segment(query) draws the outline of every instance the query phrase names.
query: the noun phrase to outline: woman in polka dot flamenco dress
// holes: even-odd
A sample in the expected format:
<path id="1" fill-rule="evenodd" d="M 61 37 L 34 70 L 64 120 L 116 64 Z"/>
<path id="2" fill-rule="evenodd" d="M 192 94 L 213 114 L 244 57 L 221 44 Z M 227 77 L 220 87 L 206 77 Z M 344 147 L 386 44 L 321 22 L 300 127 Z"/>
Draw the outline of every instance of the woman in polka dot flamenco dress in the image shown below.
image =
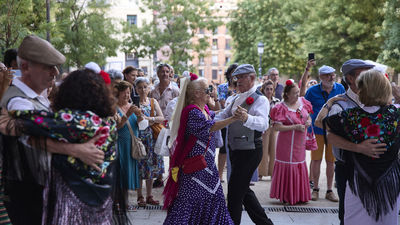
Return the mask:
<path id="1" fill-rule="evenodd" d="M 170 162 L 170 168 L 169 177 L 164 192 L 164 209 L 168 209 L 167 217 L 164 222 L 165 225 L 190 224 L 205 224 L 209 225 L 214 224 L 228 225 L 233 223 L 227 209 L 223 192 L 217 169 L 215 163 L 215 131 L 221 129 L 236 120 L 232 117 L 222 121 L 215 122 L 213 119 L 215 114 L 207 109 L 206 103 L 209 101 L 209 91 L 207 81 L 203 78 L 199 78 L 195 75 L 191 73 L 191 78 L 186 78 L 181 81 L 181 92 L 174 115 L 173 123 L 171 127 L 171 139 L 175 141 L 175 147 Z M 202 163 L 202 157 L 206 163 Z"/>

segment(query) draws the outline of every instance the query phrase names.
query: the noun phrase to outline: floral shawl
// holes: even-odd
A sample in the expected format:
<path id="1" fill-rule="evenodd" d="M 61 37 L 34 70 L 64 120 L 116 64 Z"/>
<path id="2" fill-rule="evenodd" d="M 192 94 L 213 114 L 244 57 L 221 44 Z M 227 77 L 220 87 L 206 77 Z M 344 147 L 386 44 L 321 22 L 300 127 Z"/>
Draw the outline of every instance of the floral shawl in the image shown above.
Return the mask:
<path id="1" fill-rule="evenodd" d="M 376 113 L 369 113 L 358 107 L 350 109 L 329 117 L 324 120 L 330 128 L 332 132 L 354 143 L 360 143 L 365 140 L 374 138 L 378 139 L 378 143 L 387 143 L 387 151 L 378 158 L 372 158 L 362 154 L 348 151 L 344 151 L 349 185 L 352 192 L 359 197 L 368 214 L 378 220 L 380 216 L 384 215 L 394 208 L 398 196 L 400 192 L 400 162 L 398 158 L 398 153 L 400 145 L 400 127 L 398 123 L 400 116 L 400 110 L 392 105 L 380 108 Z"/>
<path id="2" fill-rule="evenodd" d="M 87 203 L 100 204 L 105 198 L 109 196 L 111 181 L 109 165 L 115 159 L 116 151 L 116 140 L 117 136 L 116 127 L 116 123 L 110 119 L 102 119 L 94 113 L 90 111 L 83 111 L 64 109 L 56 112 L 38 111 L 33 110 L 21 111 L 14 111 L 10 113 L 17 121 L 24 133 L 33 136 L 40 136 L 55 139 L 62 142 L 75 143 L 82 143 L 86 142 L 95 135 L 100 134 L 100 138 L 95 144 L 100 150 L 104 151 L 104 163 L 99 165 L 101 172 L 95 170 L 78 159 L 71 156 L 56 154 L 52 154 L 52 167 L 60 171 L 64 179 L 73 191 Z M 95 202 L 90 200 L 94 198 L 86 193 L 83 193 L 89 191 L 96 193 L 96 197 L 103 196 Z"/>

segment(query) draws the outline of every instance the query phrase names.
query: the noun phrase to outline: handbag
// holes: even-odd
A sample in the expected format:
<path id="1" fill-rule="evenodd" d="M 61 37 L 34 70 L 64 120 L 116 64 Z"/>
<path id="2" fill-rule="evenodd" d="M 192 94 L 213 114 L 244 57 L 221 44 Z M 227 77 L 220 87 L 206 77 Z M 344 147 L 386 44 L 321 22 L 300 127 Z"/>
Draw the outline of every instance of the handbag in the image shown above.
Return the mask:
<path id="1" fill-rule="evenodd" d="M 165 126 L 164 126 L 160 123 L 152 123 L 154 124 L 150 125 L 151 129 L 152 129 L 153 137 L 154 140 L 158 140 L 157 139 L 159 135 L 159 134 L 163 128 L 165 128 Z M 154 100 L 152 97 L 150 101 L 151 107 L 150 117 L 154 117 L 155 116 L 154 111 Z"/>
<path id="2" fill-rule="evenodd" d="M 139 138 L 135 136 L 131 126 L 129 120 L 126 122 L 131 138 L 131 157 L 134 159 L 138 160 L 146 158 L 147 154 L 145 146 Z M 124 116 L 128 119 L 128 118 L 122 110 L 118 107 L 118 112 L 119 110 L 122 114 Z"/>
<path id="3" fill-rule="evenodd" d="M 168 147 L 168 143 L 170 136 L 170 129 L 166 128 L 163 128 L 160 133 L 155 144 L 154 149 L 154 150 L 157 155 L 164 156 L 170 156 L 170 150 Z"/>
<path id="4" fill-rule="evenodd" d="M 211 137 L 211 133 L 207 144 L 207 145 L 203 154 L 188 158 L 184 160 L 183 164 L 182 169 L 185 174 L 190 174 L 201 170 L 206 168 L 207 167 L 207 163 L 205 159 L 205 155 L 209 146 L 210 141 Z"/>
<path id="5" fill-rule="evenodd" d="M 307 131 L 305 145 L 306 150 L 311 150 L 311 151 L 319 149 L 318 148 L 318 147 L 315 135 L 313 129 L 313 128 L 311 125 L 311 129 L 307 129 Z"/>

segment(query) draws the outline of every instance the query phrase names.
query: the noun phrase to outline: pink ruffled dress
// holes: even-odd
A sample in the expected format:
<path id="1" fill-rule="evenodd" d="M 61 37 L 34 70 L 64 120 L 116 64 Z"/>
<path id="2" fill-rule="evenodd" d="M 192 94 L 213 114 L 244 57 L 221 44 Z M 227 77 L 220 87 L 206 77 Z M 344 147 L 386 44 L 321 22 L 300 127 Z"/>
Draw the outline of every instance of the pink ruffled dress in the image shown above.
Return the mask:
<path id="1" fill-rule="evenodd" d="M 311 191 L 309 187 L 309 181 L 306 160 L 306 150 L 305 148 L 306 132 L 294 130 L 289 131 L 279 132 L 277 140 L 276 151 L 276 156 L 270 192 L 270 197 L 279 199 L 282 202 L 286 202 L 292 205 L 301 202 L 306 202 L 311 200 Z M 312 106 L 310 102 L 301 97 L 299 98 L 300 106 L 297 110 L 290 109 L 283 101 L 272 108 L 270 114 L 271 120 L 275 123 L 280 123 L 284 125 L 305 124 L 309 115 L 312 111 Z"/>

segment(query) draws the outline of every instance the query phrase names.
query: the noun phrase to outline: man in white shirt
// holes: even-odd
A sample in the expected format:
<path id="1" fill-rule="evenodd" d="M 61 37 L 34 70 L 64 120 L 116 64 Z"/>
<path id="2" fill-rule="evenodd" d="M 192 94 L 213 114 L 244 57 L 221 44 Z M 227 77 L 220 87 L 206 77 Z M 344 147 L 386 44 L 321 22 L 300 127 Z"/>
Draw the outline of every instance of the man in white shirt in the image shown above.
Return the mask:
<path id="1" fill-rule="evenodd" d="M 5 192 L 9 200 L 5 202 L 8 213 L 12 223 L 17 225 L 21 224 L 42 224 L 43 192 L 44 186 L 50 174 L 50 164 L 51 158 L 49 152 L 69 155 L 81 159 L 82 161 L 96 169 L 101 170 L 95 163 L 102 163 L 104 158 L 104 153 L 94 146 L 95 138 L 88 142 L 83 144 L 73 144 L 63 143 L 50 139 L 43 141 L 46 149 L 34 149 L 29 144 L 28 137 L 14 138 L 16 137 L 4 137 L 5 172 L 7 171 L 4 178 L 5 182 Z M 15 78 L 10 86 L 3 96 L 1 102 L 1 106 L 9 111 L 14 110 L 43 110 L 50 111 L 50 103 L 47 97 L 47 89 L 53 84 L 55 77 L 59 72 L 56 66 L 65 63 L 65 57 L 59 52 L 48 42 L 34 35 L 26 36 L 18 49 L 17 62 L 22 74 L 21 78 Z"/>
<path id="2" fill-rule="evenodd" d="M 170 65 L 166 64 L 161 64 L 157 66 L 157 75 L 159 79 L 159 83 L 154 85 L 154 89 L 150 92 L 149 97 L 153 98 L 157 100 L 160 106 L 163 116 L 168 114 L 172 115 L 172 112 L 166 112 L 168 103 L 175 98 L 179 96 L 179 88 L 175 85 L 173 85 L 171 79 L 170 75 L 173 71 Z M 162 166 L 160 173 L 156 179 L 153 184 L 153 188 L 163 187 L 163 183 L 164 163 L 163 159 L 159 162 Z"/>
<path id="3" fill-rule="evenodd" d="M 268 118 L 269 110 L 269 103 L 268 99 L 256 90 L 255 82 L 256 78 L 256 73 L 253 66 L 248 64 L 243 64 L 238 66 L 232 75 L 233 79 L 237 81 L 237 89 L 240 93 L 233 99 L 232 103 L 216 116 L 216 120 L 221 120 L 233 115 L 239 116 L 240 121 L 235 122 L 228 126 L 228 143 L 232 170 L 228 185 L 228 209 L 235 224 L 240 224 L 241 220 L 242 206 L 243 204 L 250 217 L 255 224 L 273 224 L 264 211 L 254 193 L 249 186 L 251 178 L 253 173 L 260 163 L 262 156 L 262 134 L 269 126 Z"/>

